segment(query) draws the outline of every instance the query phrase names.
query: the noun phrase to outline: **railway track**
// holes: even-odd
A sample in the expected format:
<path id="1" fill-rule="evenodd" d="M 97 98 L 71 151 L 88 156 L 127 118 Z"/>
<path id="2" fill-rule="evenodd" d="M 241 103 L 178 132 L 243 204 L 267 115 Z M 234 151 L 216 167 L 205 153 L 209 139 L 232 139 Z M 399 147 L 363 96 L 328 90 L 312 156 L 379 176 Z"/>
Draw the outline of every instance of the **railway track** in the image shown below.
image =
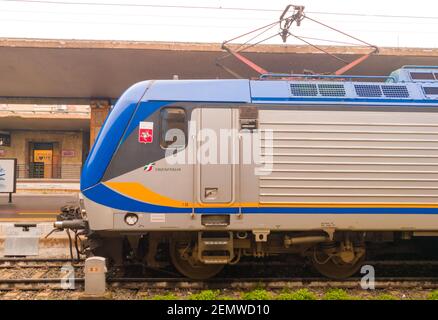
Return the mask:
<path id="1" fill-rule="evenodd" d="M 0 269 L 11 268 L 29 268 L 52 267 L 59 267 L 65 265 L 71 265 L 75 267 L 81 267 L 85 264 L 83 259 L 78 261 L 73 259 L 73 263 L 70 258 L 48 258 L 50 259 L 42 258 L 0 258 Z M 376 266 L 438 266 L 438 260 L 383 260 L 377 261 L 369 260 L 365 264 Z M 245 262 L 238 264 L 238 267 L 255 266 L 255 267 L 268 266 L 280 267 L 289 266 L 300 266 L 303 264 L 299 262 L 272 262 L 268 263 Z"/>
<path id="2" fill-rule="evenodd" d="M 83 260 L 75 261 L 72 263 L 71 259 L 61 258 L 46 259 L 42 258 L 0 258 L 0 270 L 4 269 L 25 268 L 44 268 L 42 267 L 50 268 L 54 268 L 61 267 L 64 265 L 72 265 L 75 267 L 79 267 L 83 266 Z"/>
<path id="3" fill-rule="evenodd" d="M 196 281 L 176 276 L 169 272 L 165 277 L 161 275 L 141 277 L 127 277 L 108 273 L 107 286 L 113 289 L 141 290 L 156 289 L 188 289 L 193 290 L 216 289 L 224 289 L 249 290 L 261 286 L 267 289 L 328 288 L 359 289 L 361 282 L 360 277 L 343 280 L 333 280 L 316 276 L 286 277 L 282 276 L 270 277 L 235 277 L 229 276 L 211 279 L 207 281 Z M 84 284 L 83 271 L 83 261 L 73 263 L 68 259 L 53 259 L 1 258 L 0 263 L 0 291 L 25 290 L 31 291 L 50 290 L 64 290 L 62 284 L 66 282 L 61 267 L 73 267 L 75 275 L 74 284 L 74 290 L 81 290 Z M 375 283 L 375 288 L 379 289 L 398 288 L 409 289 L 413 288 L 438 289 L 438 274 L 434 272 L 431 276 L 421 276 L 415 277 L 402 275 L 377 277 Z M 437 260 L 416 261 L 394 260 L 392 261 L 368 261 L 367 264 L 398 269 L 401 267 L 417 269 L 419 266 L 436 270 Z M 276 267 L 281 268 L 282 264 L 276 264 Z"/>
<path id="4" fill-rule="evenodd" d="M 203 290 L 210 289 L 249 290 L 261 287 L 274 290 L 287 288 L 291 289 L 308 288 L 328 288 L 361 289 L 361 278 L 351 278 L 343 280 L 334 280 L 323 278 L 286 278 L 282 279 L 272 278 L 255 278 L 241 279 L 217 278 L 212 280 L 204 281 L 193 281 L 189 279 L 181 278 L 109 278 L 107 281 L 107 286 L 112 289 L 139 290 L 149 290 L 154 289 L 158 290 L 171 289 Z M 0 291 L 23 290 L 35 291 L 44 290 L 65 290 L 61 284 L 64 279 L 60 278 L 18 278 L 14 279 L 0 279 Z M 438 289 L 438 277 L 426 278 L 417 278 L 397 277 L 395 278 L 380 278 L 375 281 L 375 289 Z M 84 278 L 76 278 L 74 282 L 74 287 L 70 290 L 83 290 Z"/>

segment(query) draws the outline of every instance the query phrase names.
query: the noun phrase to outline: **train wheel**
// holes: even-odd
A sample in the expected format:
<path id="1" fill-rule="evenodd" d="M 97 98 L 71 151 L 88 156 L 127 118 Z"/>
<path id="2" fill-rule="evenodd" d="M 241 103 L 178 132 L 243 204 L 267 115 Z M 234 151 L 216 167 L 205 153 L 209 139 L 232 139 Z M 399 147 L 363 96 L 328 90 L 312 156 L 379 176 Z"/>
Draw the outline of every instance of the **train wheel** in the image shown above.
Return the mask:
<path id="1" fill-rule="evenodd" d="M 350 277 L 354 275 L 362 266 L 365 259 L 365 255 L 363 255 L 356 261 L 352 263 L 345 263 L 341 261 L 335 257 L 333 258 L 328 256 L 322 252 L 315 252 L 312 258 L 312 263 L 315 269 L 321 274 L 329 278 L 336 279 L 342 279 Z"/>
<path id="2" fill-rule="evenodd" d="M 183 275 L 189 278 L 198 280 L 202 280 L 207 279 L 213 277 L 219 273 L 224 267 L 224 265 L 214 264 L 205 264 L 196 259 L 193 248 L 189 243 L 185 242 L 181 242 L 171 241 L 169 249 L 170 257 L 173 264 L 176 269 Z"/>

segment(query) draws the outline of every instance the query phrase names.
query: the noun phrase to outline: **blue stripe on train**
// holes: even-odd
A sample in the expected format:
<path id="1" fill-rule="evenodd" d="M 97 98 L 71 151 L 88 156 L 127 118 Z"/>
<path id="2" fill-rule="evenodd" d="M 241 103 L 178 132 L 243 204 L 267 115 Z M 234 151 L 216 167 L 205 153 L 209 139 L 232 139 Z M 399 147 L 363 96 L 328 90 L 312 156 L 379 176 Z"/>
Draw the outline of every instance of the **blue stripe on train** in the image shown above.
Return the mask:
<path id="1" fill-rule="evenodd" d="M 241 213 L 250 213 L 254 214 L 267 213 L 290 214 L 438 214 L 438 208 L 384 208 L 386 207 L 378 208 L 343 208 L 335 207 L 331 208 L 311 207 L 302 208 L 294 207 L 281 207 L 283 208 L 275 207 L 271 207 L 267 208 L 242 208 Z"/>
<path id="2" fill-rule="evenodd" d="M 196 208 L 194 213 L 211 214 L 235 214 L 239 213 L 239 208 Z"/>

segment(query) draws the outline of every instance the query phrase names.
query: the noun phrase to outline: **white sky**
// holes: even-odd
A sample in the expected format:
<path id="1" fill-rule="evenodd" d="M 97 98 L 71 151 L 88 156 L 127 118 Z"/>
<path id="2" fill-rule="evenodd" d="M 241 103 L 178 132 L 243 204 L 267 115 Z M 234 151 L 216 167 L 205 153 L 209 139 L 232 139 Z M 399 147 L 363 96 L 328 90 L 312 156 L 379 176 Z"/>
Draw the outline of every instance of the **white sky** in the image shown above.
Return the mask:
<path id="1" fill-rule="evenodd" d="M 0 0 L 0 37 L 43 38 L 125 40 L 156 41 L 221 42 L 276 20 L 290 0 L 205 0 L 201 1 L 185 0 L 143 0 L 47 0 L 54 3 L 36 3 Z M 294 4 L 306 6 L 306 11 L 309 16 L 379 46 L 412 47 L 425 47 L 438 48 L 438 1 L 426 0 L 369 0 L 365 1 L 351 0 L 294 0 Z M 342 41 L 352 41 L 337 34 L 328 31 L 309 21 L 304 21 L 301 27 L 291 29 L 298 35 Z M 268 9 L 264 11 L 163 8 L 134 6 L 80 5 L 80 2 L 107 4 L 123 4 L 164 5 Z M 418 18 L 398 18 L 349 15 L 320 14 L 316 12 L 349 13 L 371 15 L 411 16 Z M 291 38 L 287 43 L 300 43 Z M 76 4 L 62 4 L 58 2 L 73 2 Z M 278 37 L 273 43 L 282 43 Z"/>

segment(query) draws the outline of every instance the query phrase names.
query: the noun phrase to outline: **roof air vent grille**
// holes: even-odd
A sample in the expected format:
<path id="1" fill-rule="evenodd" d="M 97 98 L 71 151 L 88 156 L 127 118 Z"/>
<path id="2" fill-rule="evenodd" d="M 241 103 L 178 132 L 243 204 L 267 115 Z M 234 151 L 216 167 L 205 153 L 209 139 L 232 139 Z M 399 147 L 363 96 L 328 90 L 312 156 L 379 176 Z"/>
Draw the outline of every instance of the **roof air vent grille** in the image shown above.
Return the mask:
<path id="1" fill-rule="evenodd" d="M 332 96 L 337 97 L 342 96 L 342 97 L 346 95 L 344 85 L 340 84 L 320 84 L 318 85 L 319 93 L 323 96 Z"/>
<path id="2" fill-rule="evenodd" d="M 407 86 L 396 86 L 382 85 L 381 87 L 384 95 L 386 96 L 384 97 L 395 98 L 409 98 L 409 93 L 406 87 Z"/>
<path id="3" fill-rule="evenodd" d="M 316 84 L 302 83 L 292 83 L 294 84 L 290 84 L 291 94 L 294 96 L 317 96 L 318 92 Z"/>
<path id="4" fill-rule="evenodd" d="M 359 97 L 380 97 L 382 96 L 382 92 L 380 86 L 378 85 L 354 85 L 356 93 Z"/>

